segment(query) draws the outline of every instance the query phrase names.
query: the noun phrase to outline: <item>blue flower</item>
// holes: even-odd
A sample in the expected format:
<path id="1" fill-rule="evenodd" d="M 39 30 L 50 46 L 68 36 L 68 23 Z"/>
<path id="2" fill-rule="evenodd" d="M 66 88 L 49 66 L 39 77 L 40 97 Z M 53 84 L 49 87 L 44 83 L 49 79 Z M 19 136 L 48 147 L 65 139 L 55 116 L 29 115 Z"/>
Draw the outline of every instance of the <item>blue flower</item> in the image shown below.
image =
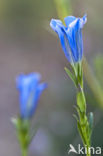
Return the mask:
<path id="1" fill-rule="evenodd" d="M 21 118 L 26 119 L 31 118 L 33 115 L 37 106 L 37 104 L 41 94 L 43 91 L 47 86 L 47 84 L 46 83 L 42 83 L 40 84 L 41 75 L 38 73 L 30 73 L 32 74 L 24 75 L 23 74 L 18 76 L 17 79 L 17 89 L 19 90 L 20 94 L 20 114 Z"/>
<path id="2" fill-rule="evenodd" d="M 66 57 L 71 64 L 73 64 L 81 61 L 82 60 L 83 52 L 83 46 L 82 33 L 82 29 L 87 20 L 87 16 L 86 15 L 82 18 L 77 18 L 73 16 L 69 16 L 64 19 L 66 26 L 64 26 L 60 20 L 52 19 L 50 23 L 50 25 L 52 28 L 58 35 L 60 39 L 62 47 Z"/>

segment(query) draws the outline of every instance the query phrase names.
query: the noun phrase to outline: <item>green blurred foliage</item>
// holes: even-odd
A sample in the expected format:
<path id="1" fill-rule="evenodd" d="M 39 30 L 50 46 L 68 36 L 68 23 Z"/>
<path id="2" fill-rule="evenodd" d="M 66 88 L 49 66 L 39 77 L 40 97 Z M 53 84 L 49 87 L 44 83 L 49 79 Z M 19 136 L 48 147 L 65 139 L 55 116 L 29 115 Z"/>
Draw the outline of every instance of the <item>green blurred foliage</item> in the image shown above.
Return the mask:
<path id="1" fill-rule="evenodd" d="M 95 57 L 97 58 L 94 58 L 94 68 L 95 74 L 103 90 L 103 55 L 100 54 Z"/>

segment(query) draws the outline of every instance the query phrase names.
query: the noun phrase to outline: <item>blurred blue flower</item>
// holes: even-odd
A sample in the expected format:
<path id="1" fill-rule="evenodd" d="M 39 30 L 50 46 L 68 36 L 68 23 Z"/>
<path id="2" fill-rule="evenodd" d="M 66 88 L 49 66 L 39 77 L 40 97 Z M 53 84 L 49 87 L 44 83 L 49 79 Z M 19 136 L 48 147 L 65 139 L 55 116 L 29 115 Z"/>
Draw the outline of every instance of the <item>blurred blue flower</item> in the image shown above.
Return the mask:
<path id="1" fill-rule="evenodd" d="M 69 16 L 64 19 L 66 26 L 64 26 L 60 20 L 52 19 L 50 23 L 50 25 L 52 28 L 58 35 L 60 39 L 62 47 L 66 57 L 71 64 L 76 63 L 80 61 L 81 61 L 83 54 L 83 46 L 82 33 L 82 29 L 87 20 L 87 16 L 86 15 L 82 18 L 77 18 L 73 16 Z"/>
<path id="2" fill-rule="evenodd" d="M 31 118 L 34 113 L 39 99 L 41 94 L 43 91 L 47 86 L 47 84 L 46 83 L 42 83 L 40 84 L 41 75 L 38 73 L 30 73 L 32 74 L 24 75 L 22 74 L 17 77 L 17 89 L 19 90 L 20 94 L 20 114 L 21 118 L 26 119 Z"/>

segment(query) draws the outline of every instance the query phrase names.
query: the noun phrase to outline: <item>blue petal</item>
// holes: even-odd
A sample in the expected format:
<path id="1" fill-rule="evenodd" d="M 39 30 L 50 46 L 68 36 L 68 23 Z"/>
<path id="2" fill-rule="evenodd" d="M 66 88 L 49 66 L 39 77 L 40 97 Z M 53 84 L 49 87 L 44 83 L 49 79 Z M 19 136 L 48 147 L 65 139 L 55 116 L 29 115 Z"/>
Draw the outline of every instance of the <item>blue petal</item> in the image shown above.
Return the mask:
<path id="1" fill-rule="evenodd" d="M 32 106 L 30 110 L 30 114 L 29 112 L 31 118 L 32 114 L 33 115 L 36 109 L 37 105 L 38 102 L 41 94 L 47 87 L 47 83 L 41 83 L 43 84 L 39 84 L 34 93 L 34 97 L 32 99 Z"/>
<path id="2" fill-rule="evenodd" d="M 64 26 L 60 20 L 58 20 L 52 19 L 50 23 L 50 25 L 54 31 L 58 34 L 62 47 L 66 57 L 67 58 L 69 62 L 73 62 L 72 58 L 73 59 L 72 57 L 71 48 L 70 48 L 68 39 L 65 26 Z"/>
<path id="3" fill-rule="evenodd" d="M 36 84 L 36 83 L 40 81 L 41 77 L 42 76 L 38 73 L 32 73 L 27 75 L 22 74 L 17 77 L 16 82 L 17 82 L 16 85 L 17 83 L 17 88 L 20 89 L 24 88 L 24 85 L 26 87 L 27 85 L 27 88 L 29 83 L 29 87 L 31 87 Z M 31 85 L 30 86 L 30 84 L 31 84 Z"/>
<path id="4" fill-rule="evenodd" d="M 64 20 L 67 27 L 69 26 L 69 24 L 73 22 L 76 18 L 77 17 L 71 16 L 67 16 L 69 17 L 65 17 Z"/>
<path id="5" fill-rule="evenodd" d="M 48 87 L 48 84 L 46 83 L 43 83 L 39 84 L 38 89 L 40 95 L 43 91 L 44 90 Z"/>
<path id="6" fill-rule="evenodd" d="M 26 116 L 27 112 L 27 105 L 28 99 L 30 95 L 31 92 L 35 89 L 39 82 L 41 77 L 40 74 L 36 73 L 32 73 L 28 75 L 26 75 L 26 76 L 22 74 L 23 75 L 20 75 L 17 79 L 17 88 L 19 89 L 20 93 L 20 108 L 21 114 L 22 116 Z"/>
<path id="7" fill-rule="evenodd" d="M 83 54 L 83 43 L 82 36 L 82 32 L 81 27 L 82 29 L 87 20 L 87 16 L 86 15 L 82 18 L 75 18 L 75 20 L 74 20 L 70 23 L 69 24 L 67 32 L 68 36 L 67 34 L 69 42 L 72 52 L 72 53 L 74 57 L 74 62 L 78 62 L 81 61 Z"/>
<path id="8" fill-rule="evenodd" d="M 36 104 L 35 105 L 35 100 L 32 99 L 35 99 L 37 90 L 38 90 L 40 78 L 41 78 L 41 75 L 37 73 L 32 73 L 28 75 L 23 75 L 23 74 L 19 76 L 18 75 L 17 82 L 17 88 L 19 89 L 20 93 L 20 113 L 22 118 L 26 118 L 32 115 L 33 114 L 30 114 L 31 111 Z"/>
<path id="9" fill-rule="evenodd" d="M 52 28 L 58 35 L 60 39 L 62 47 L 66 57 L 71 64 L 74 63 L 81 61 L 83 53 L 83 46 L 82 33 L 82 29 L 87 20 L 87 16 L 86 15 L 82 18 L 77 18 L 73 16 L 69 16 L 64 19 L 66 24 L 66 27 L 64 26 L 60 20 L 58 20 L 52 19 L 50 23 L 50 25 Z"/>
<path id="10" fill-rule="evenodd" d="M 80 28 L 83 28 L 84 25 L 87 21 L 87 15 L 86 14 L 81 18 L 77 17 L 77 18 L 73 16 L 69 16 L 64 18 L 65 23 L 67 27 L 70 27 L 68 26 L 76 20 L 80 19 Z"/>
<path id="11" fill-rule="evenodd" d="M 38 85 L 36 89 L 35 94 L 33 101 L 33 103 L 37 103 L 37 101 L 38 101 L 41 94 L 47 87 L 47 83 L 42 83 Z"/>
<path id="12" fill-rule="evenodd" d="M 78 40 L 77 42 L 78 38 L 78 37 L 77 33 L 79 29 L 79 19 L 75 19 L 72 23 L 70 23 L 68 28 L 67 31 L 67 35 L 69 42 L 70 47 L 72 52 L 73 60 L 73 62 L 78 62 L 78 53 L 77 44 Z"/>
<path id="13" fill-rule="evenodd" d="M 83 18 L 80 19 L 80 28 L 83 28 L 84 24 L 86 24 L 87 20 L 87 16 L 86 13 L 83 17 Z"/>
<path id="14" fill-rule="evenodd" d="M 58 26 L 64 27 L 61 21 L 56 19 L 52 19 L 50 23 L 50 25 L 54 31 L 58 33 L 57 28 L 58 30 Z"/>

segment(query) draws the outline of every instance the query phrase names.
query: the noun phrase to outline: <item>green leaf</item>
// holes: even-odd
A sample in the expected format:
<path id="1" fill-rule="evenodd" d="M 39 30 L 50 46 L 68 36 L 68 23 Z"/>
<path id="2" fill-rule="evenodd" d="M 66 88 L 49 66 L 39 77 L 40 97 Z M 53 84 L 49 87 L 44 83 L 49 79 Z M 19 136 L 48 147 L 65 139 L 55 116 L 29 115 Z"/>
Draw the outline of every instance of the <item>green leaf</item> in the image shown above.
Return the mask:
<path id="1" fill-rule="evenodd" d="M 75 121 L 79 121 L 78 116 L 75 114 L 73 114 L 73 117 L 77 120 Z"/>
<path id="2" fill-rule="evenodd" d="M 77 93 L 77 104 L 79 108 L 82 113 L 86 111 L 86 104 L 85 97 L 83 91 L 81 91 Z"/>
<path id="3" fill-rule="evenodd" d="M 83 89 L 83 75 L 82 62 L 80 62 L 76 64 L 77 76 L 78 84 L 80 84 L 80 85 Z"/>
<path id="4" fill-rule="evenodd" d="M 81 126 L 79 121 L 77 121 L 77 125 L 78 129 L 79 132 L 84 145 L 86 145 L 85 135 L 83 134 Z"/>
<path id="5" fill-rule="evenodd" d="M 66 68 L 64 68 L 68 76 L 69 76 L 76 86 L 77 86 L 76 78 L 75 77 L 68 68 L 64 67 Z"/>

